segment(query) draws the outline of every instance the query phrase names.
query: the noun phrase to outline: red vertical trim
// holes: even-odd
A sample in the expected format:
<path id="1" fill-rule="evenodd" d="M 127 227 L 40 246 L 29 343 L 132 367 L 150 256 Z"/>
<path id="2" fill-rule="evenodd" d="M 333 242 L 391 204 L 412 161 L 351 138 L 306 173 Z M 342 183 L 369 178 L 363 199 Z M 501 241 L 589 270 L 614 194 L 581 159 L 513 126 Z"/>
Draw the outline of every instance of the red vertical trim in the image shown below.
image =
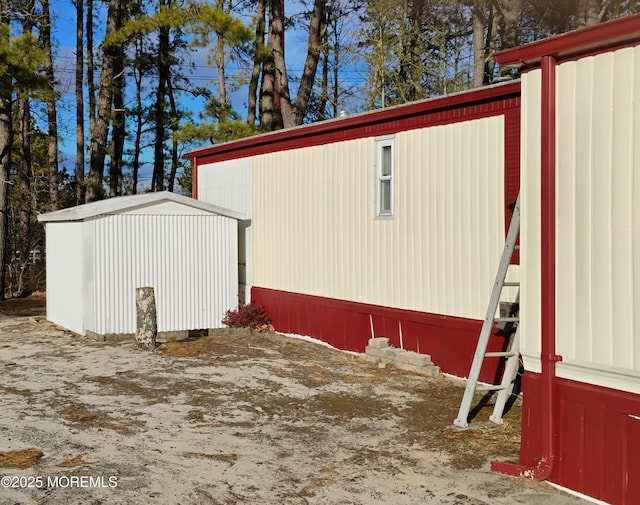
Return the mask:
<path id="1" fill-rule="evenodd" d="M 557 389 L 556 380 L 556 362 L 562 359 L 556 353 L 556 272 L 555 209 L 556 189 L 555 184 L 556 166 L 556 59 L 552 56 L 543 56 L 541 64 L 542 77 L 541 102 L 541 292 L 541 389 L 540 416 L 541 446 L 537 464 L 533 467 L 496 462 L 492 462 L 492 469 L 506 474 L 527 476 L 536 480 L 545 480 L 551 476 L 557 452 L 558 440 L 558 421 L 556 417 Z"/>
<path id="2" fill-rule="evenodd" d="M 541 361 L 542 389 L 545 399 L 543 407 L 543 433 L 544 453 L 548 459 L 548 472 L 543 478 L 550 477 L 556 453 L 557 439 L 555 408 L 555 386 L 556 362 L 560 359 L 556 354 L 556 239 L 555 235 L 556 161 L 556 59 L 551 56 L 543 56 L 541 64 L 542 78 L 541 155 Z"/>

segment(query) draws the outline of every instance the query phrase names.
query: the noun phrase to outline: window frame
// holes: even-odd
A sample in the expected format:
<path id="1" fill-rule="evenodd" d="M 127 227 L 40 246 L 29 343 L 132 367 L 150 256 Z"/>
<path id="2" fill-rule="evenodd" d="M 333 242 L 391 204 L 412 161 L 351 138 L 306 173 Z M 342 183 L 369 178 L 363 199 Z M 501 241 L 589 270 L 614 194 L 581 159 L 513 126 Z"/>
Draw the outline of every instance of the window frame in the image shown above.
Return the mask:
<path id="1" fill-rule="evenodd" d="M 375 139 L 375 219 L 394 219 L 395 199 L 395 136 L 380 137 Z M 389 184 L 388 209 L 383 207 L 387 200 L 383 196 L 383 187 Z M 386 148 L 390 148 L 389 168 L 384 166 L 384 153 Z M 384 175 L 384 168 L 388 168 L 388 175 Z"/>

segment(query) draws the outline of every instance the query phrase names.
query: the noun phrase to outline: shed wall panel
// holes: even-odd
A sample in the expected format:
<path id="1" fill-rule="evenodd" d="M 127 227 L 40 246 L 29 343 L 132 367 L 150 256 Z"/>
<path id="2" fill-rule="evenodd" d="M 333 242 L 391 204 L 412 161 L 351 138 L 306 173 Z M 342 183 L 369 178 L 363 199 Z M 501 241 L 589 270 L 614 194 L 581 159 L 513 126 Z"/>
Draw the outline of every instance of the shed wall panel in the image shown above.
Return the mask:
<path id="1" fill-rule="evenodd" d="M 254 245 L 259 254 L 254 254 L 254 285 L 285 291 L 482 320 L 504 242 L 504 116 L 485 118 L 395 133 L 395 216 L 391 219 L 375 219 L 374 137 L 263 155 L 253 158 L 254 176 Z"/>
<path id="2" fill-rule="evenodd" d="M 558 109 L 557 114 L 557 278 L 557 350 L 564 360 L 558 366 L 558 375 L 640 393 L 640 356 L 638 328 L 640 313 L 640 160 L 640 62 L 640 45 L 560 64 L 557 70 Z"/>
<path id="3" fill-rule="evenodd" d="M 136 317 L 135 288 L 149 286 L 155 288 L 159 331 L 171 331 L 220 327 L 225 311 L 237 305 L 237 224 L 235 220 L 221 216 L 167 216 L 151 215 L 127 216 L 115 215 L 102 217 L 93 221 L 95 230 L 93 249 L 96 253 L 93 276 L 95 284 L 95 302 L 93 306 L 95 317 L 95 331 L 100 334 L 135 332 Z"/>
<path id="4" fill-rule="evenodd" d="M 83 248 L 83 223 L 46 223 L 46 259 L 47 263 L 46 274 L 47 296 L 46 302 L 47 318 L 54 323 L 80 334 L 84 334 L 85 324 L 83 316 L 86 306 L 85 288 L 88 283 L 83 282 L 83 267 L 85 255 L 87 250 Z"/>

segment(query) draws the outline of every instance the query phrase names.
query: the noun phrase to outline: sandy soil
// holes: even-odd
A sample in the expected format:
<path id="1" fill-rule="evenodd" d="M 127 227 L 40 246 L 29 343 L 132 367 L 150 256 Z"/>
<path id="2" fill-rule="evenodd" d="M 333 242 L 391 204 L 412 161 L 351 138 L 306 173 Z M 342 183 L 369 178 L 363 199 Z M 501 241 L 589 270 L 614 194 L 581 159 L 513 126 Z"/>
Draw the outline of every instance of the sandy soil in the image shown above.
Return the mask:
<path id="1" fill-rule="evenodd" d="M 462 394 L 461 385 L 445 378 L 427 378 L 388 367 L 383 370 L 361 358 L 306 341 L 276 335 L 252 334 L 212 337 L 165 343 L 153 352 L 139 351 L 133 343 L 99 343 L 67 333 L 44 320 L 38 303 L 30 307 L 0 306 L 0 373 L 2 378 L 0 425 L 0 504 L 81 504 L 104 505 L 129 504 L 316 504 L 320 505 L 377 504 L 501 505 L 522 504 L 569 505 L 586 503 L 541 483 L 492 474 L 487 463 L 492 459 L 517 461 L 520 408 L 514 406 L 501 427 L 476 421 L 477 429 L 460 432 L 450 429 Z M 490 412 L 482 412 L 477 419 L 486 419 Z"/>

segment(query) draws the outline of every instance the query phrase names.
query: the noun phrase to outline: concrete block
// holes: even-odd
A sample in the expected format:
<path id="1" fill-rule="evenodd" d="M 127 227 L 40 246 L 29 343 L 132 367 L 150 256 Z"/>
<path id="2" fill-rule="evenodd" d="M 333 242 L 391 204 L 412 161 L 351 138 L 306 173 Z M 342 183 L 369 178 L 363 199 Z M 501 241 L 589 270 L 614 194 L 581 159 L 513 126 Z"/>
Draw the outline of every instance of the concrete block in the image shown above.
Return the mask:
<path id="1" fill-rule="evenodd" d="M 426 366 L 431 365 L 431 357 L 425 354 L 421 354 L 413 351 L 405 351 L 396 354 L 397 359 L 401 362 L 416 366 Z"/>
<path id="2" fill-rule="evenodd" d="M 376 363 L 380 362 L 382 358 L 364 353 L 365 354 L 361 354 L 362 359 L 369 362 Z"/>
<path id="3" fill-rule="evenodd" d="M 384 348 L 389 347 L 389 338 L 383 337 L 377 337 L 369 339 L 368 344 L 370 347 L 377 348 Z"/>
<path id="4" fill-rule="evenodd" d="M 437 376 L 441 373 L 439 367 L 433 365 L 423 366 L 417 366 L 405 363 L 399 362 L 395 362 L 394 365 L 398 368 L 402 370 L 413 372 L 421 375 L 430 376 Z"/>
<path id="5" fill-rule="evenodd" d="M 389 347 L 383 348 L 377 348 L 368 346 L 364 349 L 366 354 L 371 356 L 375 356 L 380 358 L 384 358 L 392 360 L 395 359 L 395 349 Z"/>

